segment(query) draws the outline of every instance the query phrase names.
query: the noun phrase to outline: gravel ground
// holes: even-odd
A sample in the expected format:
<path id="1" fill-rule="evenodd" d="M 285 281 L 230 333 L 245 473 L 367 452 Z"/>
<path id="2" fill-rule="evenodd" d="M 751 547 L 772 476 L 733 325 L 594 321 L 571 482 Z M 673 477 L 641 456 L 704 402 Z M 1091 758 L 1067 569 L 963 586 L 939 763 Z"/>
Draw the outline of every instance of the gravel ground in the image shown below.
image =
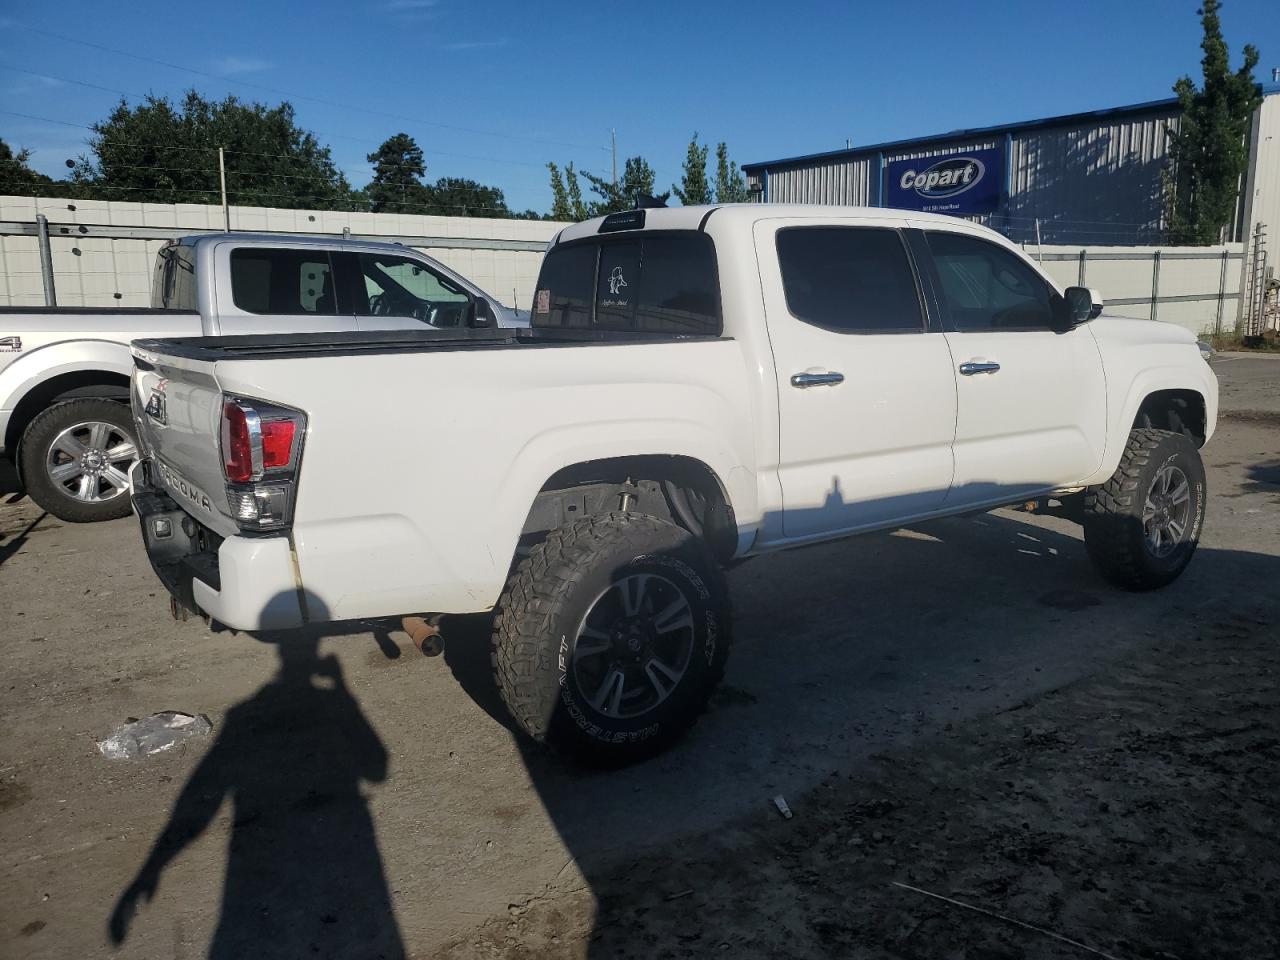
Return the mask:
<path id="1" fill-rule="evenodd" d="M 387 623 L 340 624 L 323 633 L 255 638 L 172 621 L 128 520 L 93 526 L 61 525 L 15 495 L 0 504 L 0 677 L 0 956 L 256 957 L 834 955 L 958 957 L 1089 956 L 1080 946 L 897 885 L 942 895 L 1122 957 L 1277 956 L 1277 638 L 1280 633 L 1280 424 L 1272 412 L 1280 360 L 1218 358 L 1230 411 L 1205 452 L 1212 500 L 1201 552 L 1174 588 L 1137 597 L 1109 589 L 1089 569 L 1076 528 L 1059 520 L 1000 511 L 751 561 L 730 574 L 738 628 L 726 683 L 693 735 L 663 758 L 609 775 L 570 769 L 524 749 L 510 734 L 486 674 L 482 632 L 474 621 L 452 625 L 445 657 L 425 660 Z M 107 762 L 93 744 L 124 720 L 171 708 L 211 716 L 213 738 L 143 762 Z M 782 821 L 770 801 L 783 793 L 796 816 Z"/>

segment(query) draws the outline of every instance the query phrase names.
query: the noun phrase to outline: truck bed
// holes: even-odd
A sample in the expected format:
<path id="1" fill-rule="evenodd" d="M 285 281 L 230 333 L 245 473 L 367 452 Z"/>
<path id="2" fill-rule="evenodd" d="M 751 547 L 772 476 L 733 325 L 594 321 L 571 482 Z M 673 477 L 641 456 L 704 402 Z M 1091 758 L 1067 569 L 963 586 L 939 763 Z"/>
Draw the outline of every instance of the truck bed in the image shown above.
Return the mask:
<path id="1" fill-rule="evenodd" d="M 279 334 L 137 340 L 134 345 L 137 351 L 206 362 L 256 360 L 286 357 L 331 357 L 348 355 L 454 351 L 505 348 L 532 348 L 565 345 L 581 346 L 673 343 L 687 341 L 712 341 L 732 338 L 701 335 L 545 328 L 527 329 L 493 328 L 448 330 L 391 331 Z"/>

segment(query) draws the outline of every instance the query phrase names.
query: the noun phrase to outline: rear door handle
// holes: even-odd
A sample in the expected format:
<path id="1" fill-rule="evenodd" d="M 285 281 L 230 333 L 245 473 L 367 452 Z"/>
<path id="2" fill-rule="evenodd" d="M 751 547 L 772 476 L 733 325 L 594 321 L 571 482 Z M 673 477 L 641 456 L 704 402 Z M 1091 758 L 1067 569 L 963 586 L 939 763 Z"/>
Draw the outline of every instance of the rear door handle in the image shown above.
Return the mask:
<path id="1" fill-rule="evenodd" d="M 975 361 L 971 361 L 960 364 L 959 371 L 962 375 L 971 376 L 978 374 L 994 374 L 1000 370 L 1000 364 L 995 362 Z"/>
<path id="2" fill-rule="evenodd" d="M 823 373 L 802 373 L 793 375 L 790 379 L 791 385 L 796 388 L 805 389 L 816 386 L 829 385 L 838 385 L 844 381 L 844 375 L 837 372 L 825 372 Z"/>

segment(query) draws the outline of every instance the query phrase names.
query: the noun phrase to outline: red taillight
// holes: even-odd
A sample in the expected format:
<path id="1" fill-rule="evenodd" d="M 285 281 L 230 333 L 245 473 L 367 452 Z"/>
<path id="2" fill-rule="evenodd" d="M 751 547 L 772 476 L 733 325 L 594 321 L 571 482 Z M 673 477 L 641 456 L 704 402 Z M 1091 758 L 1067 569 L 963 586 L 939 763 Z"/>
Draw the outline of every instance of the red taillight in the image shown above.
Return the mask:
<path id="1" fill-rule="evenodd" d="M 223 413 L 221 442 L 225 476 L 229 482 L 248 482 L 253 476 L 252 446 L 246 412 L 237 403 L 229 402 L 224 404 Z"/>
<path id="2" fill-rule="evenodd" d="M 291 461 L 292 447 L 297 424 L 290 420 L 269 420 L 261 422 L 262 450 L 262 464 L 264 469 L 287 467 Z"/>

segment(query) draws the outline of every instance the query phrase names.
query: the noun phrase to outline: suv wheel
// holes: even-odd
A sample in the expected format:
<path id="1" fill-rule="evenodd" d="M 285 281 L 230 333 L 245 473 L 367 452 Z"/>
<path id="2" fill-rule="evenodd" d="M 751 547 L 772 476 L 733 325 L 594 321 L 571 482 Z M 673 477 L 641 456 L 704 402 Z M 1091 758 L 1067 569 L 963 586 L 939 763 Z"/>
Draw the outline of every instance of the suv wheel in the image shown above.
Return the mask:
<path id="1" fill-rule="evenodd" d="M 47 512 L 63 520 L 73 522 L 94 522 L 126 517 L 131 511 L 128 472 L 138 455 L 129 407 L 111 400 L 88 398 L 57 403 L 37 416 L 23 434 L 20 453 L 24 484 L 33 500 Z"/>
<path id="2" fill-rule="evenodd" d="M 1162 587 L 1176 579 L 1190 562 L 1197 546 L 1203 523 L 1207 493 L 1203 466 L 1196 446 L 1181 433 L 1145 428 L 1132 430 L 1116 473 L 1103 485 L 1089 489 L 1085 498 L 1084 527 L 1086 546 L 1094 565 L 1111 582 L 1126 589 L 1144 590 Z"/>
<path id="3" fill-rule="evenodd" d="M 518 567 L 499 602 L 494 641 L 494 670 L 501 696 L 519 727 L 535 740 L 582 759 L 609 764 L 627 763 L 652 754 L 674 741 L 696 721 L 724 670 L 731 635 L 728 593 L 719 566 L 703 541 L 679 526 L 642 514 L 613 513 L 584 519 L 550 533 Z"/>

